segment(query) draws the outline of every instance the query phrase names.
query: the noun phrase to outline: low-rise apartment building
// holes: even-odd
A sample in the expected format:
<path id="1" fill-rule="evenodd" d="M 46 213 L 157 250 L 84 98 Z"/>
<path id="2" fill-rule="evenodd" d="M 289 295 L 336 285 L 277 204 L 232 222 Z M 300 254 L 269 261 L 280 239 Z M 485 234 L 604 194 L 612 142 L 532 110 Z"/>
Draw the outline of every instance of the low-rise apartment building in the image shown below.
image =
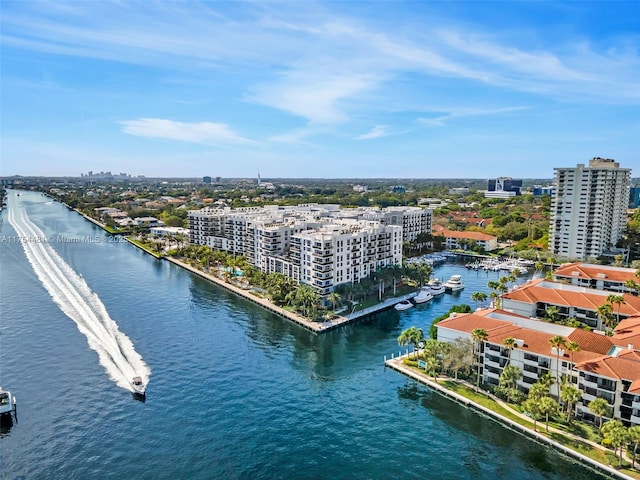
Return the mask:
<path id="1" fill-rule="evenodd" d="M 638 293 L 635 289 L 625 286 L 625 282 L 631 280 L 635 282 L 640 282 L 640 280 L 635 276 L 637 269 L 612 266 L 599 265 L 577 262 L 560 265 L 553 273 L 553 279 L 557 281 L 567 283 L 578 286 L 613 292 L 628 293 Z"/>
<path id="2" fill-rule="evenodd" d="M 498 247 L 497 237 L 480 232 L 472 231 L 456 231 L 440 228 L 433 234 L 445 237 L 444 246 L 448 249 L 459 249 L 468 250 L 471 245 L 476 245 L 486 252 L 490 252 L 496 250 Z"/>
<path id="3" fill-rule="evenodd" d="M 640 425 L 640 354 L 634 344 L 628 343 L 631 338 L 640 341 L 640 316 L 631 318 L 620 323 L 611 337 L 583 330 L 545 322 L 503 310 L 485 309 L 469 314 L 455 314 L 437 324 L 438 340 L 451 341 L 459 337 L 471 339 L 474 329 L 481 328 L 487 332 L 487 339 L 482 343 L 479 355 L 483 383 L 498 386 L 500 375 L 507 364 L 516 366 L 523 372 L 517 388 L 525 392 L 545 374 L 567 379 L 581 390 L 582 397 L 575 407 L 575 414 L 592 421 L 595 417 L 589 409 L 589 403 L 596 398 L 604 398 L 611 408 L 612 416 L 632 425 Z M 567 342 L 576 342 L 580 347 L 579 351 L 557 350 L 551 346 L 549 340 L 556 335 L 564 337 Z M 516 339 L 516 348 L 508 351 L 502 342 L 509 337 Z M 558 381 L 551 388 L 551 394 L 558 398 Z"/>
<path id="4" fill-rule="evenodd" d="M 503 295 L 501 301 L 501 306 L 504 310 L 528 317 L 544 318 L 548 307 L 555 307 L 559 319 L 575 318 L 590 327 L 602 330 L 602 321 L 598 316 L 597 311 L 599 307 L 607 302 L 607 297 L 611 292 L 540 279 L 529 282 Z M 640 297 L 629 294 L 621 294 L 625 302 L 613 305 L 612 314 L 620 320 L 633 316 L 640 315 Z"/>

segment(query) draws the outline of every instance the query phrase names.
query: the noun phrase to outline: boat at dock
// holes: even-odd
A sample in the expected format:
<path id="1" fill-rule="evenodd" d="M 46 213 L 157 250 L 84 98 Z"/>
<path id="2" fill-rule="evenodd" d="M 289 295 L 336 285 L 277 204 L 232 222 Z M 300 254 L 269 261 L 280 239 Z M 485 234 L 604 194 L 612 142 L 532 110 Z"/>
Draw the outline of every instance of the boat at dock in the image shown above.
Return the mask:
<path id="1" fill-rule="evenodd" d="M 16 405 L 17 403 L 16 398 L 12 395 L 10 391 L 5 390 L 0 387 L 0 416 L 9 415 L 16 415 Z"/>
<path id="2" fill-rule="evenodd" d="M 461 275 L 452 275 L 448 281 L 444 283 L 445 290 L 451 293 L 462 290 L 465 286 L 462 280 Z"/>
<path id="3" fill-rule="evenodd" d="M 406 310 L 414 306 L 413 305 L 409 300 L 404 300 L 394 305 L 395 310 L 400 311 Z"/>
<path id="4" fill-rule="evenodd" d="M 435 279 L 431 281 L 430 281 L 428 285 L 433 296 L 437 296 L 445 293 L 446 290 L 444 285 L 439 279 Z"/>
<path id="5" fill-rule="evenodd" d="M 415 297 L 413 297 L 413 301 L 417 304 L 424 303 L 429 301 L 433 299 L 433 295 L 429 286 L 423 286 Z"/>

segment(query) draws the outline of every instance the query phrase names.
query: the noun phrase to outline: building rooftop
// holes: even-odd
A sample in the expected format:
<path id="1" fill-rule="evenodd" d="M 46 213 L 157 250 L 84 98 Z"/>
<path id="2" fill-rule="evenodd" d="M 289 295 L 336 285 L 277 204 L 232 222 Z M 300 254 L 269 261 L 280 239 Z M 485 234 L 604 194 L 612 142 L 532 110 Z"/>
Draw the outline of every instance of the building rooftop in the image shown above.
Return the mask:
<path id="1" fill-rule="evenodd" d="M 585 279 L 602 279 L 608 281 L 623 283 L 628 280 L 637 280 L 637 277 L 635 277 L 636 269 L 620 267 L 609 266 L 588 264 L 588 263 L 575 262 L 562 265 L 554 271 L 554 276 L 559 277 L 567 277 Z"/>
<path id="2" fill-rule="evenodd" d="M 551 282 L 544 279 L 537 279 L 530 282 L 510 292 L 504 294 L 502 298 L 525 303 L 542 303 L 560 306 L 570 306 L 594 311 L 607 302 L 606 298 L 611 292 L 564 284 L 556 282 Z M 628 294 L 620 294 L 624 299 L 625 303 L 614 305 L 613 313 L 628 316 L 640 315 L 640 297 Z"/>

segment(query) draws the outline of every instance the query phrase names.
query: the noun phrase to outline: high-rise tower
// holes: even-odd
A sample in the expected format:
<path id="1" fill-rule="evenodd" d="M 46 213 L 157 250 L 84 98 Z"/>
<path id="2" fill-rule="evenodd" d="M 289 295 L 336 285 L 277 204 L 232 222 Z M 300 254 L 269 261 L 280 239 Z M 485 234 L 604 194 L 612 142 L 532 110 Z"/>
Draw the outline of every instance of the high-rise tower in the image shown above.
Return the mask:
<path id="1" fill-rule="evenodd" d="M 590 160 L 588 169 L 582 163 L 573 168 L 555 168 L 555 181 L 556 191 L 552 201 L 550 226 L 549 251 L 554 254 L 570 258 L 586 259 L 590 257 L 598 257 L 608 249 L 614 246 L 623 234 L 626 224 L 626 209 L 628 204 L 631 170 L 619 167 L 619 163 L 613 160 L 596 157 Z"/>

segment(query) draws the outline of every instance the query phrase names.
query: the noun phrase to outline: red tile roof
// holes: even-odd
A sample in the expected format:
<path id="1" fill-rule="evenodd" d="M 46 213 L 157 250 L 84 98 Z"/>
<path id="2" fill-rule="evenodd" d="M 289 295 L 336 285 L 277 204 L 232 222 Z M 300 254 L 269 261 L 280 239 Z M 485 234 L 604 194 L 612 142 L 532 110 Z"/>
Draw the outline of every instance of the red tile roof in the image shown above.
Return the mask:
<path id="1" fill-rule="evenodd" d="M 611 293 L 598 290 L 568 286 L 564 284 L 543 279 L 538 279 L 527 283 L 513 291 L 504 294 L 503 298 L 530 304 L 539 302 L 552 305 L 577 307 L 593 311 L 606 302 L 606 297 Z M 626 302 L 619 305 L 614 303 L 613 313 L 628 316 L 640 315 L 640 297 L 629 294 L 620 294 Z"/>
<path id="2" fill-rule="evenodd" d="M 599 279 L 616 282 L 623 283 L 627 280 L 638 280 L 635 276 L 636 269 L 619 267 L 596 265 L 578 262 L 563 264 L 555 270 L 554 275 L 565 277 L 587 279 Z M 600 276 L 604 273 L 604 277 Z"/>
<path id="3" fill-rule="evenodd" d="M 630 393 L 640 393 L 640 352 L 637 351 L 625 350 L 616 357 L 605 356 L 595 359 L 577 364 L 576 369 L 610 378 L 627 380 L 633 382 L 629 390 Z"/>
<path id="4" fill-rule="evenodd" d="M 443 228 L 439 229 L 434 229 L 434 234 L 440 234 L 448 238 L 454 238 L 469 239 L 477 241 L 486 241 L 497 240 L 497 237 L 480 232 L 472 231 L 466 231 L 462 232 L 458 231 L 454 231 Z"/>

